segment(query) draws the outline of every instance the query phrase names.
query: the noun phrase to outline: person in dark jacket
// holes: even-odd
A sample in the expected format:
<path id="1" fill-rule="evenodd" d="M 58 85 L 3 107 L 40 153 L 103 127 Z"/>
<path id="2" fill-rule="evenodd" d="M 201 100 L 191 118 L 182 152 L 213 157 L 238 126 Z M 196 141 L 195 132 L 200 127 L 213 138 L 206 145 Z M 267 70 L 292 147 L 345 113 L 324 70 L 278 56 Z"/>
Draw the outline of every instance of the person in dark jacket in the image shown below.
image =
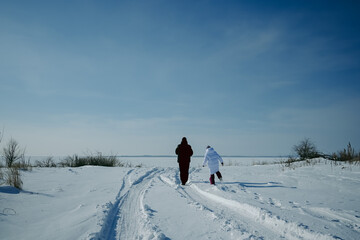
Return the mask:
<path id="1" fill-rule="evenodd" d="M 190 159 L 193 154 L 193 151 L 191 147 L 188 143 L 186 138 L 184 137 L 183 137 L 181 142 L 182 143 L 178 145 L 175 152 L 178 156 L 178 160 L 180 172 L 180 178 L 183 186 L 184 185 L 185 185 L 188 179 L 188 173 L 191 159 Z"/>

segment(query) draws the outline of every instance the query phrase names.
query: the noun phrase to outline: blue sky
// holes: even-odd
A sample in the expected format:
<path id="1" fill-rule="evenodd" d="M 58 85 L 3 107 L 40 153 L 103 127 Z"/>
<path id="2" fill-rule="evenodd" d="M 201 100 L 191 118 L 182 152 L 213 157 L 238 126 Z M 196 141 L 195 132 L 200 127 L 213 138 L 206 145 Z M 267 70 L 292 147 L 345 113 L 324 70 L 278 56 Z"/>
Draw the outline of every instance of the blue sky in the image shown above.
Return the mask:
<path id="1" fill-rule="evenodd" d="M 183 136 L 187 137 L 197 155 L 203 155 L 206 145 L 212 145 L 222 155 L 286 155 L 292 153 L 292 146 L 305 138 L 310 138 L 323 152 L 333 152 L 345 147 L 349 141 L 358 149 L 360 148 L 360 27 L 360 4 L 356 1 L 187 1 L 1 1 L 0 9 L 0 125 L 4 130 L 3 146 L 11 137 L 17 140 L 29 155 L 67 155 L 92 151 L 122 155 L 161 154 L 174 154 L 174 149 Z"/>

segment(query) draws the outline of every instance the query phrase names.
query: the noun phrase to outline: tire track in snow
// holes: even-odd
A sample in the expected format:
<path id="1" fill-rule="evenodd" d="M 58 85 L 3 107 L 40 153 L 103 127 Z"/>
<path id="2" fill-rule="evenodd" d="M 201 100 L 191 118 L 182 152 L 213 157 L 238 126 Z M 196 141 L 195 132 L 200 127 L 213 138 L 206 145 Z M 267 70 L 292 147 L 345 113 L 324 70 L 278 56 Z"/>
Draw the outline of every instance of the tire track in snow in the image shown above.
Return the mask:
<path id="1" fill-rule="evenodd" d="M 220 205 L 225 207 L 231 211 L 234 211 L 241 215 L 244 219 L 248 219 L 254 222 L 259 224 L 263 227 L 287 239 L 321 239 L 325 240 L 334 239 L 333 237 L 312 231 L 304 228 L 300 225 L 296 223 L 287 221 L 282 219 L 278 216 L 273 216 L 272 213 L 265 210 L 245 203 L 241 203 L 234 200 L 224 198 L 209 192 L 203 190 L 193 183 L 190 187 L 198 193 L 207 199 Z"/>
<path id="2" fill-rule="evenodd" d="M 188 199 L 195 205 L 199 205 L 205 210 L 212 212 L 218 218 L 228 219 L 227 220 L 224 225 L 224 229 L 229 229 L 230 231 L 241 228 L 243 232 L 251 232 L 254 234 L 248 238 L 255 239 L 271 239 L 279 237 L 290 239 L 321 239 L 325 240 L 332 239 L 336 239 L 336 236 L 327 235 L 311 230 L 306 226 L 301 223 L 297 223 L 282 219 L 266 209 L 253 206 L 252 205 L 221 197 L 213 193 L 203 190 L 197 185 L 190 181 L 189 187 L 178 187 L 178 192 Z M 173 186 L 177 184 L 171 184 L 172 180 L 162 177 L 163 181 Z M 175 178 L 175 183 L 180 183 L 178 171 L 174 176 Z M 217 186 L 213 186 L 213 190 L 220 190 Z M 221 189 L 226 192 L 227 189 Z M 253 228 L 257 225 L 256 229 Z M 239 214 L 241 217 L 239 220 Z"/>
<path id="3" fill-rule="evenodd" d="M 162 171 L 156 168 L 153 168 L 142 175 L 134 181 L 131 181 L 132 174 L 135 170 L 133 169 L 127 172 L 123 179 L 122 184 L 116 198 L 115 202 L 106 204 L 108 208 L 106 217 L 104 218 L 102 227 L 99 233 L 95 234 L 95 237 L 91 238 L 93 240 L 105 240 L 128 239 L 153 239 L 156 237 L 159 239 L 167 239 L 164 235 L 158 232 L 154 232 L 154 228 L 146 217 L 146 206 L 143 205 L 143 199 L 150 182 L 154 177 Z"/>
<path id="4" fill-rule="evenodd" d="M 136 180 L 132 183 L 130 188 L 119 209 L 119 217 L 117 229 L 118 233 L 118 239 L 141 239 L 145 237 L 144 235 L 151 234 L 143 228 L 145 224 L 145 221 L 142 209 L 141 208 L 141 200 L 144 193 L 143 190 L 147 188 L 146 186 L 153 177 L 153 175 L 159 170 L 155 169 L 152 169 Z"/>
<path id="5" fill-rule="evenodd" d="M 123 179 L 119 192 L 114 203 L 108 203 L 108 210 L 101 229 L 94 239 L 168 239 L 161 231 L 161 229 L 155 223 L 153 214 L 155 211 L 145 202 L 147 194 L 152 192 L 151 187 L 160 184 L 164 184 L 169 187 L 169 191 L 179 194 L 181 198 L 186 199 L 188 205 L 195 208 L 198 211 L 204 211 L 203 216 L 208 216 L 208 223 L 215 221 L 219 227 L 217 231 L 221 231 L 232 239 L 275 239 L 279 237 L 289 239 L 335 239 L 329 235 L 324 235 L 303 227 L 301 224 L 287 221 L 275 215 L 271 211 L 240 202 L 217 195 L 211 190 L 221 190 L 216 187 L 204 189 L 203 185 L 192 183 L 190 179 L 188 186 L 180 186 L 180 181 L 179 172 L 174 168 L 163 169 L 153 168 L 146 172 L 142 169 L 133 169 L 127 172 Z"/>
<path id="6" fill-rule="evenodd" d="M 348 231 L 353 231 L 357 233 L 360 237 L 360 217 L 355 216 L 346 212 L 347 211 L 334 211 L 333 209 L 320 207 L 311 207 L 307 208 L 301 208 L 301 210 L 310 215 L 319 219 L 319 221 L 325 221 L 329 223 L 331 223 L 335 225 L 342 225 L 346 227 L 347 227 Z"/>
<path id="7" fill-rule="evenodd" d="M 224 215 L 224 211 L 218 211 L 202 201 L 198 201 L 186 189 L 193 185 L 190 180 L 186 187 L 179 184 L 181 183 L 179 173 L 178 171 L 173 169 L 170 176 L 168 171 L 167 174 L 168 175 L 162 174 L 158 177 L 162 182 L 166 184 L 172 188 L 181 196 L 187 200 L 188 204 L 198 210 L 205 212 L 205 215 L 209 215 L 208 221 L 210 222 L 215 221 L 220 228 L 216 232 L 223 232 L 222 236 L 226 236 L 230 237 L 224 239 L 245 239 L 250 240 L 263 239 L 263 236 L 258 236 L 257 232 L 251 233 L 247 230 L 248 228 L 246 223 L 241 223 L 229 216 Z M 197 169 L 190 169 L 189 173 L 196 171 L 200 171 Z"/>
<path id="8" fill-rule="evenodd" d="M 237 184 L 228 186 L 229 183 L 225 183 L 226 185 L 221 184 L 216 186 L 218 189 L 215 188 L 214 194 L 220 193 L 220 196 L 226 195 L 226 198 L 234 200 L 241 203 L 251 203 L 249 205 L 253 207 L 258 212 L 263 212 L 263 214 L 271 216 L 272 218 L 281 219 L 287 223 L 298 225 L 294 228 L 304 229 L 313 233 L 319 233 L 331 239 L 337 239 L 339 240 L 344 239 L 338 236 L 349 234 L 348 233 L 353 231 L 355 235 L 360 233 L 360 221 L 353 213 L 349 213 L 340 210 L 334 211 L 330 209 L 318 207 L 311 207 L 309 202 L 307 200 L 305 206 L 293 201 L 285 201 L 285 204 L 276 198 L 270 197 L 263 197 L 260 193 L 246 190 L 241 183 L 240 191 L 248 196 L 244 196 L 231 194 L 228 196 L 229 191 L 237 193 Z M 276 185 L 281 183 L 273 182 L 268 182 L 267 185 Z M 336 228 L 338 231 L 331 231 Z"/>
<path id="9" fill-rule="evenodd" d="M 118 193 L 116 197 L 116 201 L 113 203 L 110 202 L 106 204 L 108 209 L 106 212 L 107 214 L 104 219 L 103 222 L 100 232 L 95 234 L 95 237 L 92 237 L 91 240 L 116 239 L 116 230 L 115 232 L 117 222 L 118 220 L 118 214 L 121 203 L 124 197 L 126 197 L 127 193 L 122 196 L 121 195 L 126 185 L 126 183 L 125 179 L 127 179 L 133 170 L 134 169 L 132 169 L 127 172 L 122 181 L 122 184 Z"/>

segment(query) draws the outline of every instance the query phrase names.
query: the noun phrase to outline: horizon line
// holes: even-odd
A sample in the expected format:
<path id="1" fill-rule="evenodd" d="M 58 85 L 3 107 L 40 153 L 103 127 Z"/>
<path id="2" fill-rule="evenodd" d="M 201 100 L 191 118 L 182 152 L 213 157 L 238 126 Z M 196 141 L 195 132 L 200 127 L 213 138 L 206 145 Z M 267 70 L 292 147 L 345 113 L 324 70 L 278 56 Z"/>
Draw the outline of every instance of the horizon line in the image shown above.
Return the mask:
<path id="1" fill-rule="evenodd" d="M 284 157 L 288 157 L 288 155 L 221 155 L 221 157 L 228 157 L 249 158 L 253 157 L 256 158 L 262 158 L 260 157 L 267 158 Z M 166 157 L 177 157 L 177 155 L 157 155 L 145 154 L 143 155 L 103 155 L 104 157 L 113 156 L 120 158 L 123 157 L 130 157 L 128 158 L 135 157 L 133 158 L 140 157 L 161 157 L 159 158 Z M 71 155 L 58 155 L 54 156 L 40 155 L 25 155 L 25 157 L 65 157 L 77 155 L 80 156 L 87 156 L 85 153 L 84 155 L 78 154 L 73 154 Z M 195 156 L 191 156 L 194 158 L 204 157 L 204 155 L 193 155 Z"/>

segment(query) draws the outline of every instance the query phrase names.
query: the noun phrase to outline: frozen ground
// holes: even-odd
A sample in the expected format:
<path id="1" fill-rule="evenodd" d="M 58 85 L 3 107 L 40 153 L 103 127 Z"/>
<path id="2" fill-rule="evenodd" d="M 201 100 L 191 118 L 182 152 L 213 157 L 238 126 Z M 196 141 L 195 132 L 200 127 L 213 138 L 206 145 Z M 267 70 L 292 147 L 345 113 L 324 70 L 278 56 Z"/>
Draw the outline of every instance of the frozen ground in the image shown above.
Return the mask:
<path id="1" fill-rule="evenodd" d="M 0 186 L 0 239 L 128 239 L 290 239 L 360 239 L 360 166 L 332 166 L 323 162 L 316 165 L 283 171 L 280 165 L 265 165 L 253 166 L 250 159 L 230 159 L 224 158 L 225 162 L 232 162 L 232 166 L 220 167 L 224 181 L 214 186 L 209 185 L 208 168 L 201 168 L 201 159 L 194 159 L 190 171 L 190 180 L 186 186 L 180 186 L 178 169 L 174 158 L 139 158 L 125 161 L 134 161 L 134 165 L 142 163 L 143 168 L 116 168 L 94 167 L 68 168 L 35 168 L 30 172 L 22 172 L 23 188 L 22 192 L 7 186 Z"/>

